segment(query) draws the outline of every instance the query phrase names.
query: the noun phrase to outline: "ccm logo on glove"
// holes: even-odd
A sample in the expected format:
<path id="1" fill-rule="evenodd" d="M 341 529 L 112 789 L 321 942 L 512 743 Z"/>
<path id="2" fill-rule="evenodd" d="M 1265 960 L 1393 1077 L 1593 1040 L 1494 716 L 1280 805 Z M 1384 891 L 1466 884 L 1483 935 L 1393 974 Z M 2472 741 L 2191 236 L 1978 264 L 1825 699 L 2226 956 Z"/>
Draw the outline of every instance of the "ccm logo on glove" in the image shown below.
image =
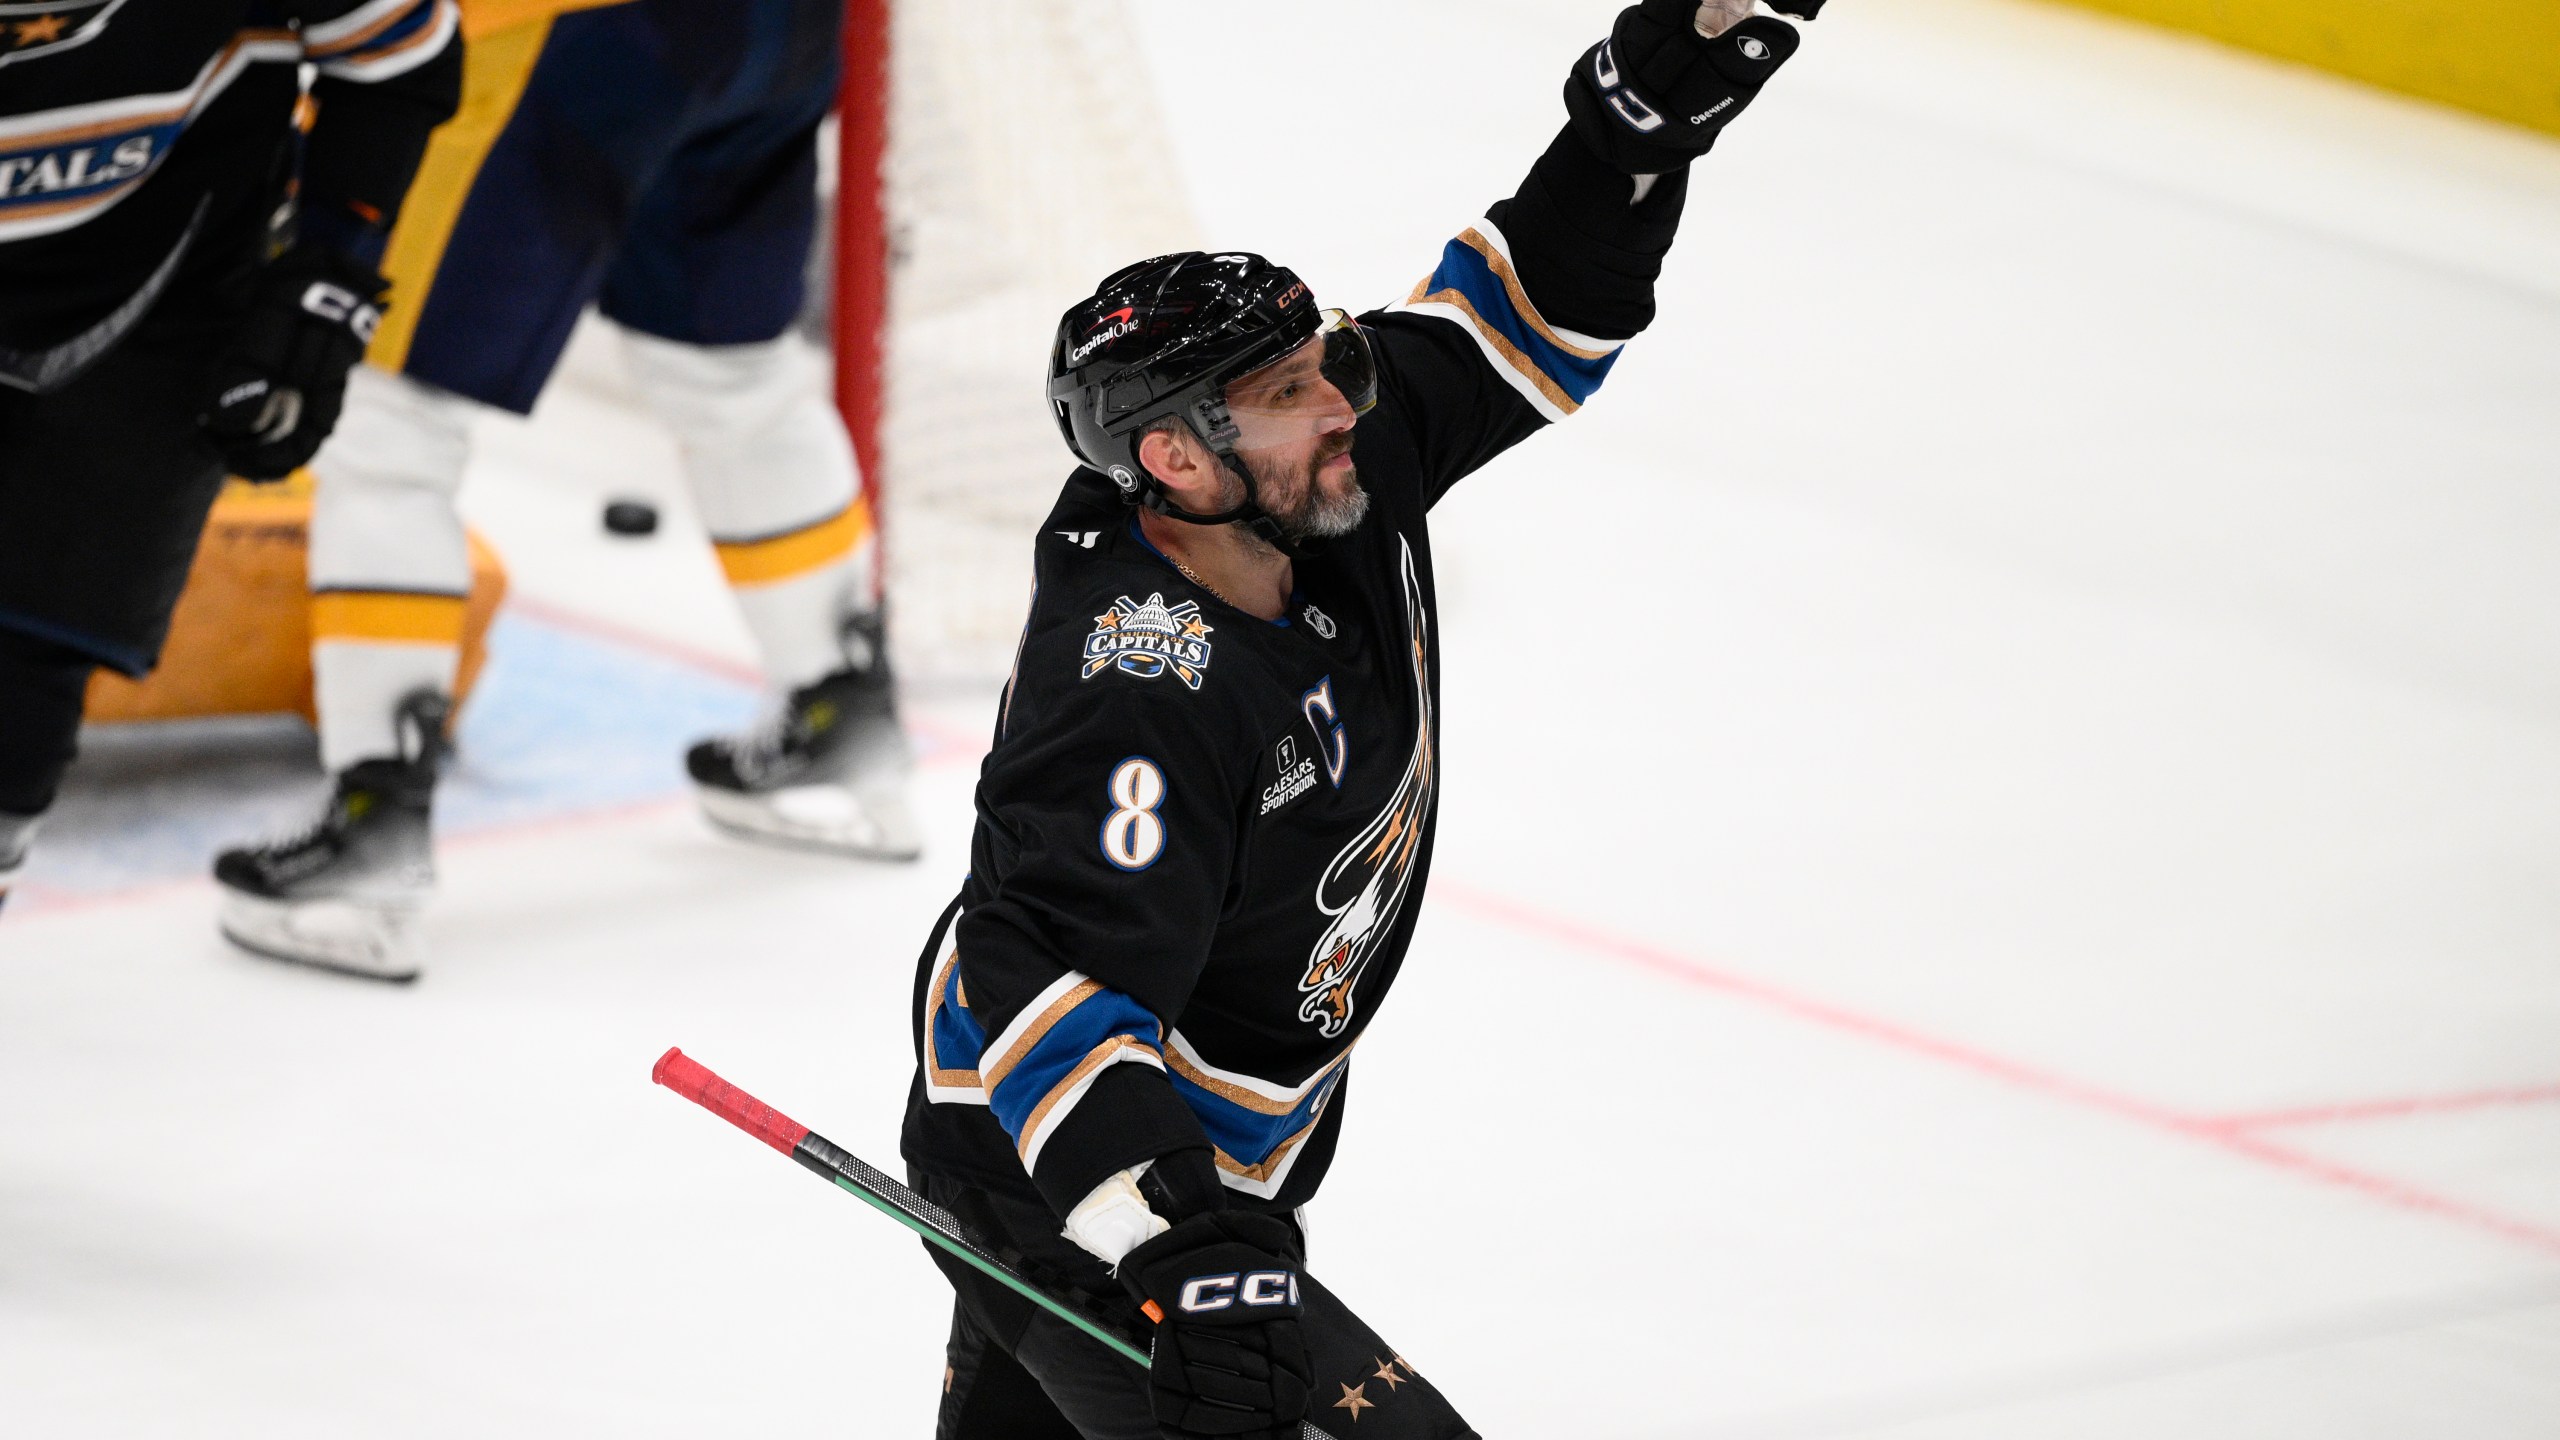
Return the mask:
<path id="1" fill-rule="evenodd" d="M 1622 75 L 1616 61 L 1612 41 L 1602 40 L 1596 50 L 1593 64 L 1595 80 L 1608 105 L 1632 128 L 1640 133 L 1648 133 L 1660 129 L 1665 123 L 1664 118 L 1634 94 L 1622 88 Z"/>
<path id="2" fill-rule="evenodd" d="M 1299 1305 L 1298 1279 L 1293 1271 L 1267 1270 L 1195 1277 L 1186 1282 L 1179 1293 L 1178 1306 L 1184 1312 L 1197 1314 L 1218 1311 L 1239 1304 L 1252 1307 Z"/>
<path id="3" fill-rule="evenodd" d="M 369 344 L 374 337 L 382 312 L 380 308 L 356 293 L 325 281 L 313 281 L 303 293 L 300 303 L 302 309 L 324 320 L 343 325 L 359 340 Z"/>

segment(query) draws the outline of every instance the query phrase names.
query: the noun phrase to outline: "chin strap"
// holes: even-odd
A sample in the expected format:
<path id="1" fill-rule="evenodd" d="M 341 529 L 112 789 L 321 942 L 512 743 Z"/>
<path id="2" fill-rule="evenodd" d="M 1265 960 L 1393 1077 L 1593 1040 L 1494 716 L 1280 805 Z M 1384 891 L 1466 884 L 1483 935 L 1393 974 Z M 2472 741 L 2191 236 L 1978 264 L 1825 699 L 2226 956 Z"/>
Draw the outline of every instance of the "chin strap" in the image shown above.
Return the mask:
<path id="1" fill-rule="evenodd" d="M 1212 514 L 1193 512 L 1176 505 L 1153 475 L 1147 477 L 1144 502 L 1150 510 L 1183 523 L 1206 526 L 1242 523 L 1253 534 L 1293 560 L 1306 554 L 1306 542 L 1288 536 L 1277 521 L 1259 506 L 1256 480 L 1242 461 L 1231 452 L 1219 452 L 1223 462 L 1244 486 L 1244 501 L 1233 508 Z"/>

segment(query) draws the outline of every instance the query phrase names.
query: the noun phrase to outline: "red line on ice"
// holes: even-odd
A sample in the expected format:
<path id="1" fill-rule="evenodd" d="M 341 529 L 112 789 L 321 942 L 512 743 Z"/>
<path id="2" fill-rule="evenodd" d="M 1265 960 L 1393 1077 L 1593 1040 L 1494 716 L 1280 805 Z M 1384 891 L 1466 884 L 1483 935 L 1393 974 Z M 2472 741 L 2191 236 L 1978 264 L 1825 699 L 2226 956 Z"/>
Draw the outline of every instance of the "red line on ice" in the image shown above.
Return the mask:
<path id="1" fill-rule="evenodd" d="M 762 672 L 743 662 L 519 595 L 508 599 L 505 607 L 527 620 L 652 655 L 754 688 L 763 685 Z M 690 796 L 688 790 L 477 828 L 437 837 L 440 845 L 466 845 L 610 823 L 674 807 Z M 19 912 L 26 917 L 61 915 L 144 901 L 207 884 L 207 873 L 139 882 L 135 885 L 95 892 L 61 891 L 23 882 L 16 887 Z M 977 762 L 985 752 L 985 737 L 909 715 L 905 722 L 911 734 L 922 736 L 928 747 L 917 763 L 929 767 Z"/>
<path id="2" fill-rule="evenodd" d="M 509 596 L 504 608 L 537 623 L 611 642 L 623 647 L 652 654 L 751 687 L 761 687 L 765 680 L 760 669 L 742 661 L 528 597 Z"/>
<path id="3" fill-rule="evenodd" d="M 533 622 L 593 638 L 665 659 L 743 685 L 760 688 L 765 684 L 763 672 L 755 666 L 709 651 L 534 599 L 512 595 L 504 607 Z M 977 760 L 985 753 L 985 736 L 964 732 L 909 714 L 904 721 L 911 734 L 922 736 L 930 747 L 919 763 L 930 766 Z"/>
<path id="4" fill-rule="evenodd" d="M 468 848 L 488 843 L 601 826 L 685 807 L 692 798 L 686 791 L 497 823 L 437 837 L 439 848 Z M 20 893 L 33 902 L 27 908 L 27 919 L 65 915 L 142 902 L 181 892 L 212 887 L 209 864 L 204 870 L 187 875 L 141 882 L 126 887 L 90 892 L 53 890 L 42 887 L 24 887 Z"/>
<path id="5" fill-rule="evenodd" d="M 2488 1108 L 2560 1102 L 2560 1084 L 2483 1090 L 2443 1096 L 2387 1099 L 2238 1114 L 2213 1118 L 2209 1123 L 2217 1129 L 2234 1132 L 2293 1126 L 2396 1118 Z"/>
<path id="6" fill-rule="evenodd" d="M 2455 1221 L 2560 1256 L 2560 1230 L 2507 1216 L 2385 1176 L 2354 1169 L 2251 1134 L 2228 1119 L 2192 1115 L 1812 997 L 1699 961 L 1684 954 L 1466 886 L 1439 880 L 1434 895 L 1486 919 L 1553 938 L 1686 983 L 1773 1008 L 1808 1022 L 1961 1068 L 2011 1086 L 2043 1094 L 2203 1143 L 2235 1156 L 2362 1195 L 2397 1208 Z"/>

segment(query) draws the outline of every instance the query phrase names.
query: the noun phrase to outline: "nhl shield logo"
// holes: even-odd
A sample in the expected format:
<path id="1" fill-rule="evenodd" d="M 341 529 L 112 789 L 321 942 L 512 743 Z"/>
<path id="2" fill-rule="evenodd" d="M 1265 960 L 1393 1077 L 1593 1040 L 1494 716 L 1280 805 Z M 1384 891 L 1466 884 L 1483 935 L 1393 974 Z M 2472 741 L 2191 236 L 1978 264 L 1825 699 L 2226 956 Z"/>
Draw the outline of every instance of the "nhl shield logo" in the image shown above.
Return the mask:
<path id="1" fill-rule="evenodd" d="M 0 3 L 0 66 L 48 55 L 83 44 L 101 32 L 126 0 L 52 0 L 48 3 Z"/>
<path id="2" fill-rule="evenodd" d="M 1207 637 L 1214 629 L 1199 618 L 1199 605 L 1188 600 L 1168 607 L 1161 593 L 1151 593 L 1142 605 L 1124 596 L 1114 600 L 1108 610 L 1095 618 L 1095 629 L 1084 644 L 1080 679 L 1089 679 L 1111 667 L 1141 679 L 1157 679 L 1170 672 L 1192 691 L 1199 690 L 1212 653 Z"/>

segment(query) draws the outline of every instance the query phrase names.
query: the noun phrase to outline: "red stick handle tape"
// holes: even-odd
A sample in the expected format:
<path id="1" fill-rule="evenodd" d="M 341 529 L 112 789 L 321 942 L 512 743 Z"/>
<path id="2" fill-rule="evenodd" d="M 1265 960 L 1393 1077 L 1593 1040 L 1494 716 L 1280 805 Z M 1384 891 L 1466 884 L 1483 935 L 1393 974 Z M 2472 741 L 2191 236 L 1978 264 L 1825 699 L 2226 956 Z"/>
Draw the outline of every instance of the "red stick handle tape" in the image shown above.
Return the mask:
<path id="1" fill-rule="evenodd" d="M 654 1064 L 652 1080 L 691 1100 L 788 1156 L 811 1131 L 684 1055 L 680 1048 L 671 1048 Z"/>

